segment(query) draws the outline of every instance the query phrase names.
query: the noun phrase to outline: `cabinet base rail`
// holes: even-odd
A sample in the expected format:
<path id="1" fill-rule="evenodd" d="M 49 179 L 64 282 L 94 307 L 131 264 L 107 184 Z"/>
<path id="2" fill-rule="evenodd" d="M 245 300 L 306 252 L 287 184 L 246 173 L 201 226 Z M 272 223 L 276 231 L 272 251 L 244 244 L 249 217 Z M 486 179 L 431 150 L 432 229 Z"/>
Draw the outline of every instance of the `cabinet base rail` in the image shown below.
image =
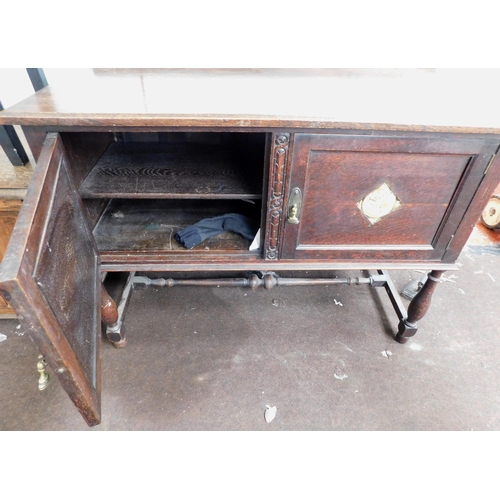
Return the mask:
<path id="1" fill-rule="evenodd" d="M 374 287 L 384 287 L 399 320 L 398 331 L 394 339 L 400 343 L 405 343 L 418 331 L 418 322 L 425 314 L 430 306 L 431 297 L 443 271 L 432 271 L 428 272 L 428 278 L 410 303 L 407 310 L 388 272 L 384 270 L 379 270 L 375 273 L 371 271 L 367 277 L 327 278 L 283 278 L 272 272 L 263 272 L 251 274 L 247 277 L 239 278 L 199 279 L 178 279 L 164 278 L 152 279 L 145 276 L 137 276 L 131 272 L 117 308 L 114 303 L 110 305 L 110 298 L 103 286 L 103 319 L 107 326 L 107 338 L 117 347 L 122 347 L 126 344 L 123 325 L 123 319 L 126 304 L 134 285 L 165 287 L 182 286 L 205 286 L 248 287 L 254 290 L 261 286 L 268 290 L 278 286 L 351 285 L 370 285 Z"/>

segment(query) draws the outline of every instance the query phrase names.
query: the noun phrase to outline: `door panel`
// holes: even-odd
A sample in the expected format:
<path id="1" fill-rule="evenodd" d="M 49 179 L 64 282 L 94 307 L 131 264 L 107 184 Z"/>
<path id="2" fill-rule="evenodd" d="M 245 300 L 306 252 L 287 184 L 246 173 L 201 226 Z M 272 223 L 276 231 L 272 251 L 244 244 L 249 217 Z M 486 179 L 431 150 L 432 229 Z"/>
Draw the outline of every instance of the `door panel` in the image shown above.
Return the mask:
<path id="1" fill-rule="evenodd" d="M 298 258 L 359 260 L 420 260 L 437 261 L 441 259 L 457 225 L 462 218 L 480 182 L 493 146 L 484 140 L 473 139 L 392 137 L 343 135 L 295 134 L 290 181 L 287 192 L 299 187 L 303 196 L 297 225 L 285 222 L 282 258 Z"/>
<path id="2" fill-rule="evenodd" d="M 47 135 L 34 175 L 5 255 L 0 274 L 0 289 L 18 315 L 20 321 L 34 340 L 51 368 L 89 425 L 94 425 L 100 422 L 100 301 L 99 260 L 96 246 L 84 215 L 83 206 L 68 168 L 68 161 L 60 136 L 52 133 Z"/>

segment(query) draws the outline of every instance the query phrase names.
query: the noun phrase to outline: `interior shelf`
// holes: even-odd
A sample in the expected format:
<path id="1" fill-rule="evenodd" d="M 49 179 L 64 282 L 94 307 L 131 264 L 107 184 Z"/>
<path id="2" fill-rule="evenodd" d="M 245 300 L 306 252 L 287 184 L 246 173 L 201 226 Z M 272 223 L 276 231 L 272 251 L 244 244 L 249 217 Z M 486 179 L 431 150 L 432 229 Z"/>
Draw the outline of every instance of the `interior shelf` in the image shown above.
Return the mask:
<path id="1" fill-rule="evenodd" d="M 94 230 L 94 237 L 100 252 L 126 252 L 130 253 L 145 252 L 171 253 L 180 252 L 187 254 L 212 253 L 250 253 L 249 249 L 251 242 L 236 233 L 226 232 L 209 238 L 190 250 L 186 249 L 176 241 L 175 235 L 178 231 L 203 219 L 233 213 L 239 213 L 253 219 L 258 227 L 260 220 L 260 204 L 237 200 L 221 200 L 217 201 L 199 200 L 159 200 L 115 199 L 109 203 Z"/>
<path id="2" fill-rule="evenodd" d="M 211 199 L 260 199 L 262 195 L 262 176 L 264 157 L 264 148 L 244 141 L 238 144 L 215 144 L 143 142 L 121 142 L 112 143 L 81 185 L 80 192 L 83 198 L 161 198 L 170 199 L 188 198 Z"/>

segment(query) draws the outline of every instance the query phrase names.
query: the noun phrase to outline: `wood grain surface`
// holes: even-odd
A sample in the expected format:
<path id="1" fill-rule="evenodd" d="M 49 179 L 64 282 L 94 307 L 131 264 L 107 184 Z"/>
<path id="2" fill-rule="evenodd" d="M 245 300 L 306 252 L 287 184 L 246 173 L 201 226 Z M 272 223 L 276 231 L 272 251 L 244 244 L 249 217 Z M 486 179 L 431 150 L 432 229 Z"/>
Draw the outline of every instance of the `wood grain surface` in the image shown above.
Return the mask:
<path id="1" fill-rule="evenodd" d="M 193 144 L 133 143 L 113 143 L 99 160 L 80 188 L 83 197 L 90 198 L 233 198 L 259 199 L 262 195 L 262 175 L 264 159 L 264 148 L 246 147 L 225 147 L 217 145 Z"/>
<path id="2" fill-rule="evenodd" d="M 457 238 L 457 228 L 465 217 L 475 223 L 481 213 L 477 206 L 471 208 L 469 204 L 484 176 L 484 172 L 498 145 L 495 140 L 436 136 L 426 138 L 412 134 L 396 138 L 383 136 L 296 134 L 290 179 L 287 191 L 300 187 L 303 194 L 303 204 L 300 216 L 300 224 L 285 224 L 282 254 L 282 258 L 324 258 L 361 260 L 375 258 L 383 260 L 406 258 L 434 261 L 441 260 L 452 238 Z M 361 201 L 385 183 L 399 200 L 400 205 L 374 224 L 364 215 L 359 205 Z"/>
<path id="3" fill-rule="evenodd" d="M 100 272 L 97 251 L 85 218 L 84 209 L 67 165 L 68 161 L 60 136 L 56 134 L 49 134 L 46 140 L 0 269 L 0 291 L 18 314 L 19 321 L 33 340 L 55 375 L 89 424 L 94 425 L 100 421 L 100 354 Z"/>
<path id="4" fill-rule="evenodd" d="M 369 70 L 301 69 L 194 70 L 98 70 L 76 73 L 74 78 L 59 86 L 49 86 L 0 114 L 0 124 L 37 125 L 55 127 L 68 126 L 105 127 L 134 126 L 161 127 L 257 127 L 334 128 L 452 132 L 500 133 L 500 115 L 493 103 L 500 87 L 500 69 Z"/>
<path id="5" fill-rule="evenodd" d="M 233 232 L 226 232 L 208 239 L 194 248 L 187 250 L 175 240 L 175 233 L 203 219 L 231 213 L 239 213 L 253 218 L 258 221 L 260 217 L 260 203 L 254 204 L 242 201 L 216 200 L 211 201 L 199 200 L 113 200 L 108 206 L 94 230 L 94 235 L 99 251 L 105 253 L 121 252 L 126 254 L 130 260 L 142 253 L 149 252 L 168 254 L 176 253 L 196 259 L 198 253 L 212 255 L 230 253 L 249 253 L 250 241 Z"/>

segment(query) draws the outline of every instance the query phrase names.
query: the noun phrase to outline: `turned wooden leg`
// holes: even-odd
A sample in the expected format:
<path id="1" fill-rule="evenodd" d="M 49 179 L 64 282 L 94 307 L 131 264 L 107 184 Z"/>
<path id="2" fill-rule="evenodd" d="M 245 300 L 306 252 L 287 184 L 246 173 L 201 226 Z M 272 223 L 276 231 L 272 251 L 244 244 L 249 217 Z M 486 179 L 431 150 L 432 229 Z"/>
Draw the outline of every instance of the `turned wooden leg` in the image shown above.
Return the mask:
<path id="1" fill-rule="evenodd" d="M 396 340 L 401 343 L 406 343 L 410 337 L 414 336 L 418 329 L 417 322 L 424 317 L 430 306 L 432 295 L 437 285 L 440 281 L 440 277 L 444 271 L 431 271 L 428 275 L 428 279 L 417 294 L 410 303 L 408 310 L 407 317 L 400 320 L 398 333 L 396 336 Z"/>
<path id="2" fill-rule="evenodd" d="M 119 313 L 116 304 L 107 292 L 103 284 L 101 284 L 101 317 L 102 321 L 106 326 L 106 334 L 109 341 L 116 347 L 124 347 L 126 343 L 123 326 L 119 322 Z"/>

